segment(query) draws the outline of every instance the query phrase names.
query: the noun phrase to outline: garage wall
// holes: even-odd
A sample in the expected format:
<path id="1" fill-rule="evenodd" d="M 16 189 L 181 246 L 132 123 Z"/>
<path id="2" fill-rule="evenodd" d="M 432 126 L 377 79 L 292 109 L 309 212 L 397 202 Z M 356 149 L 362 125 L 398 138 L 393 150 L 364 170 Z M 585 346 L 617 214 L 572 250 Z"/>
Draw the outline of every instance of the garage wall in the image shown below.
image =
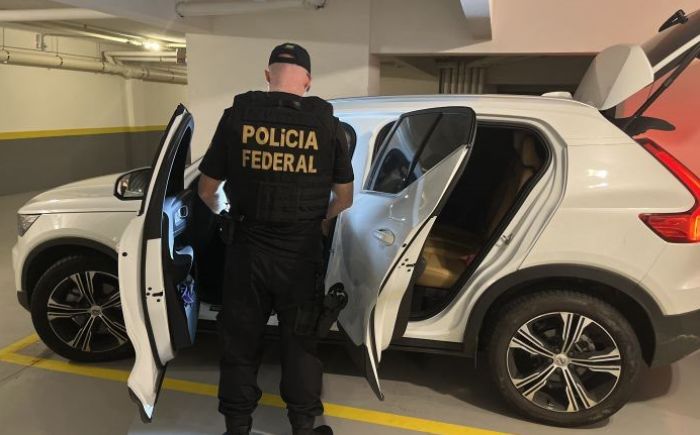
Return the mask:
<path id="1" fill-rule="evenodd" d="M 438 92 L 439 83 L 437 72 L 427 72 L 411 65 L 398 59 L 387 59 L 380 62 L 380 70 L 379 95 L 411 95 L 434 94 Z"/>
<path id="2" fill-rule="evenodd" d="M 380 71 L 380 95 L 403 95 L 434 94 L 439 91 L 439 70 L 441 66 L 461 61 L 484 70 L 485 80 L 483 93 L 540 94 L 553 91 L 568 91 L 573 93 L 592 59 L 592 55 L 495 55 L 491 56 L 452 56 L 448 57 L 382 56 Z"/>
<path id="3" fill-rule="evenodd" d="M 187 33 L 189 98 L 196 123 L 193 156 L 202 155 L 206 149 L 223 110 L 230 105 L 236 93 L 253 89 L 264 90 L 266 86 L 263 73 L 273 46 L 288 41 L 301 43 L 311 54 L 313 80 L 311 94 L 327 98 L 373 94 L 378 94 L 379 62 L 369 54 L 370 29 L 369 24 L 370 0 L 337 1 L 331 0 L 323 10 L 288 10 L 247 15 L 217 17 L 212 19 L 212 34 Z"/>
<path id="4" fill-rule="evenodd" d="M 35 190 L 41 190 L 88 177 L 123 171 L 150 163 L 164 127 L 178 102 L 186 102 L 186 86 L 126 79 L 111 75 L 23 66 L 0 64 L 0 150 L 4 154 L 0 174 L 0 195 Z M 47 50 L 58 50 L 60 53 L 97 58 L 103 50 L 116 48 L 89 41 L 65 38 L 49 38 Z M 4 28 L 4 45 L 12 48 L 35 49 L 35 32 Z"/>
<path id="5" fill-rule="evenodd" d="M 700 9 L 700 0 L 661 1 L 657 0 L 598 0 L 576 1 L 548 0 L 493 0 L 491 9 L 492 29 L 492 39 L 486 41 L 475 39 L 470 31 L 458 0 L 372 0 L 371 51 L 376 54 L 429 54 L 500 53 L 505 54 L 528 53 L 593 53 L 616 43 L 644 41 L 656 32 L 661 23 L 679 8 L 689 12 Z"/>

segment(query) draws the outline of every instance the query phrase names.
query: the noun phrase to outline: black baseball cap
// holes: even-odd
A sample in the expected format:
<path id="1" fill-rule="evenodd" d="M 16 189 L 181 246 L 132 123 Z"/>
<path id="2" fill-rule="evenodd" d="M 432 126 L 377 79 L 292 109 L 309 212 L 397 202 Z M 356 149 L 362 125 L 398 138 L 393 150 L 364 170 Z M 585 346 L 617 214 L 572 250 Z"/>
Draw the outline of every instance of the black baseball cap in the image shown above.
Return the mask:
<path id="1" fill-rule="evenodd" d="M 270 56 L 268 65 L 275 63 L 285 63 L 297 65 L 303 67 L 310 73 L 311 71 L 311 65 L 309 53 L 304 48 L 297 44 L 287 42 L 277 46 L 273 49 Z"/>

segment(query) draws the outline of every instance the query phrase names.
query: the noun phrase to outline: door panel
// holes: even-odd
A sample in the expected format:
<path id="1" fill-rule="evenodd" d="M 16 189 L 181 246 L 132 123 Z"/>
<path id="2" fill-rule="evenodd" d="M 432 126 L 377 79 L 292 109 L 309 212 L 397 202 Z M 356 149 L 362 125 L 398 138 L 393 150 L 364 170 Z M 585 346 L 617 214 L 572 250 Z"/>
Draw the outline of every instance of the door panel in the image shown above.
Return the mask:
<path id="1" fill-rule="evenodd" d="M 172 117 L 155 158 L 153 170 L 146 196 L 139 213 L 128 225 L 119 243 L 119 269 L 120 293 L 127 331 L 135 351 L 135 362 L 128 379 L 129 394 L 138 405 L 142 418 L 148 422 L 152 417 L 167 363 L 175 357 L 177 350 L 193 341 L 198 307 L 193 280 L 188 275 L 183 282 L 183 267 L 189 270 L 194 262 L 191 248 L 177 240 L 188 224 L 181 214 L 189 195 L 184 191 L 184 169 L 193 129 L 192 117 L 181 104 Z"/>
<path id="2" fill-rule="evenodd" d="M 366 375 L 376 394 L 382 399 L 377 373 L 382 351 L 388 347 L 394 331 L 402 298 L 407 290 L 423 245 L 445 196 L 461 173 L 467 161 L 475 131 L 475 114 L 470 108 L 450 107 L 411 112 L 402 116 L 385 142 L 373 168 L 367 188 L 385 189 L 391 193 L 363 190 L 356 195 L 353 206 L 339 217 L 326 279 L 327 288 L 338 282 L 343 283 L 348 294 L 348 305 L 340 314 L 338 324 L 354 345 L 364 350 Z M 429 161 L 421 158 L 429 156 Z"/>

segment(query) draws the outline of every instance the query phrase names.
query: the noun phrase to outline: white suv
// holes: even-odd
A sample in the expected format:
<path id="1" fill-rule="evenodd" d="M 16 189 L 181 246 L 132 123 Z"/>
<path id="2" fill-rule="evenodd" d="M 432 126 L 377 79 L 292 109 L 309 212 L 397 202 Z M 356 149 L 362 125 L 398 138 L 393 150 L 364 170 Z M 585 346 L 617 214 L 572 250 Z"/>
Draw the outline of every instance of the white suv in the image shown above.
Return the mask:
<path id="1" fill-rule="evenodd" d="M 355 346 L 373 391 L 382 398 L 377 368 L 387 347 L 474 357 L 482 349 L 503 397 L 528 417 L 551 424 L 572 426 L 592 423 L 611 415 L 628 400 L 642 365 L 670 364 L 700 347 L 700 179 L 656 143 L 638 136 L 648 130 L 668 128 L 668 122 L 642 115 L 662 93 L 654 91 L 631 117 L 617 118 L 615 109 L 642 89 L 664 89 L 700 53 L 700 15 L 677 17 L 647 45 L 618 45 L 598 54 L 574 97 L 442 96 L 340 99 L 332 102 L 350 140 L 356 177 L 354 206 L 339 216 L 328 249 L 327 287 L 342 282 L 350 301 L 339 317 L 338 328 Z M 71 184 L 36 196 L 19 211 L 19 237 L 13 253 L 19 301 L 30 310 L 38 334 L 55 352 L 74 360 L 95 361 L 127 356 L 134 349 L 137 358 L 128 384 L 146 419 L 151 418 L 165 367 L 179 349 L 193 342 L 198 318 L 214 320 L 220 299 L 222 247 L 212 215 L 196 196 L 197 164 L 187 166 L 193 118 L 182 105 L 174 113 L 151 168 Z"/>

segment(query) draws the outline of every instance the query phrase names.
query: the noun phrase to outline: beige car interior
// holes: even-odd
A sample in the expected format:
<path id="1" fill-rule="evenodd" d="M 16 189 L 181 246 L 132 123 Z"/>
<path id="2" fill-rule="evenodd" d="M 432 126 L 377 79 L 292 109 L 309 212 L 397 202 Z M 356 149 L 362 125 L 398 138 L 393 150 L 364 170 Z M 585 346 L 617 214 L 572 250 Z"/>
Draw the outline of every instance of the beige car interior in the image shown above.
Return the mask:
<path id="1" fill-rule="evenodd" d="M 436 289 L 451 289 L 465 271 L 514 204 L 524 186 L 539 170 L 543 162 L 538 151 L 538 140 L 530 134 L 516 130 L 513 134 L 513 157 L 508 161 L 505 176 L 501 177 L 490 195 L 490 202 L 486 203 L 486 226 L 479 234 L 453 225 L 437 222 L 431 231 L 423 249 L 422 255 L 426 268 L 416 281 L 416 285 Z M 470 171 L 470 165 L 479 163 L 470 159 L 466 171 Z M 489 144 L 479 144 L 478 137 L 474 147 L 491 145 Z"/>

